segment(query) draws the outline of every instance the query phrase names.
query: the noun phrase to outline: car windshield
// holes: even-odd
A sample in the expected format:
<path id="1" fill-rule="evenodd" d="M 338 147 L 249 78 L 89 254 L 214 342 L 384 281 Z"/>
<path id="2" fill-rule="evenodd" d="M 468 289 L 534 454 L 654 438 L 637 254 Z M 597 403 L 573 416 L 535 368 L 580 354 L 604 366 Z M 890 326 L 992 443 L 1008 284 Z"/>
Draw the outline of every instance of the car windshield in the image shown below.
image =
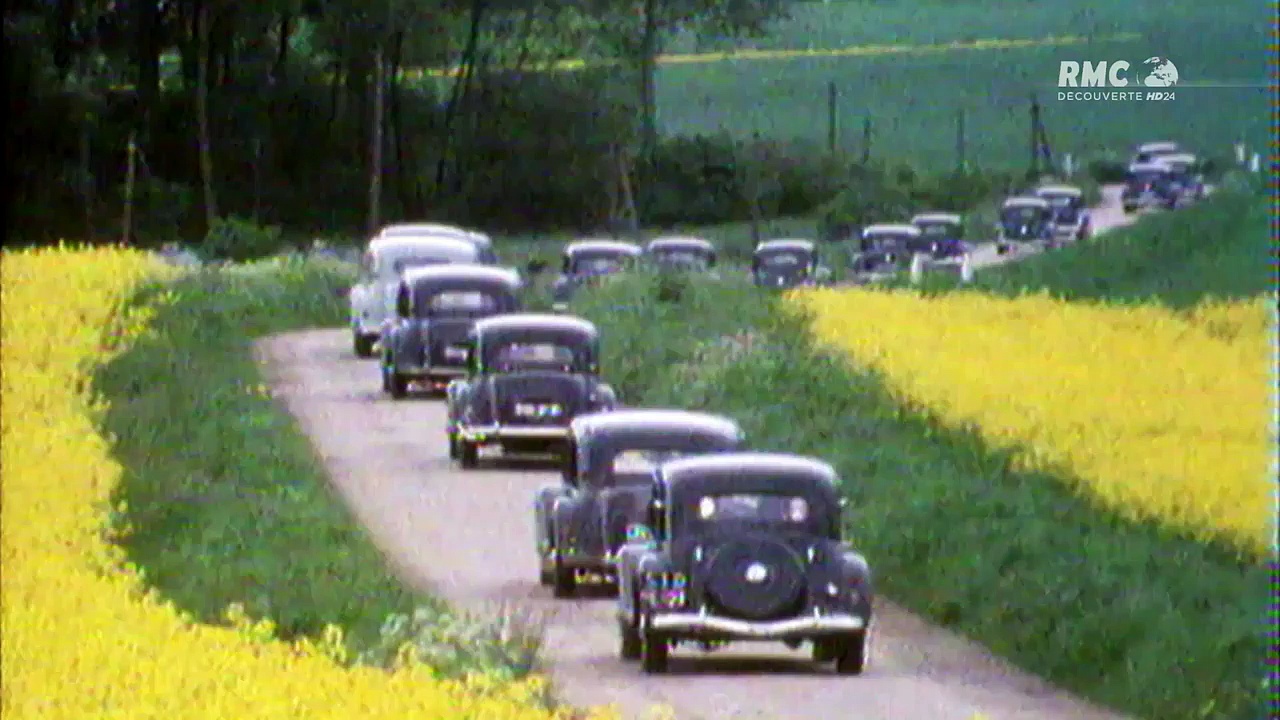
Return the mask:
<path id="1" fill-rule="evenodd" d="M 771 269 L 787 269 L 807 265 L 809 258 L 798 251 L 777 250 L 758 254 L 757 259 L 760 266 Z"/>
<path id="2" fill-rule="evenodd" d="M 587 253 L 575 255 L 572 262 L 572 271 L 576 274 L 603 274 L 621 271 L 624 267 L 626 256 L 618 253 Z"/>
<path id="3" fill-rule="evenodd" d="M 408 268 L 442 264 L 475 262 L 479 253 L 471 246 L 456 247 L 436 247 L 430 248 L 418 247 L 402 248 L 385 252 L 381 259 L 381 271 L 384 275 L 397 274 Z"/>
<path id="4" fill-rule="evenodd" d="M 1150 185 L 1155 183 L 1165 177 L 1163 173 L 1152 171 L 1147 172 L 1142 172 L 1130 173 L 1128 177 L 1128 183 L 1133 184 Z"/>
<path id="5" fill-rule="evenodd" d="M 1044 209 L 1036 207 L 1013 207 L 1002 210 L 1002 219 L 1006 222 L 1013 222 L 1028 223 L 1040 220 L 1044 217 Z"/>
<path id="6" fill-rule="evenodd" d="M 791 524 L 804 523 L 809 517 L 810 508 L 807 501 L 804 497 L 767 494 L 739 494 L 708 495 L 700 498 L 697 505 L 698 518 L 704 522 L 727 521 L 740 521 Z"/>
<path id="7" fill-rule="evenodd" d="M 699 251 L 687 249 L 657 249 L 653 253 L 660 264 L 694 268 L 705 268 L 709 266 L 709 258 Z"/>
<path id="8" fill-rule="evenodd" d="M 905 234 L 889 233 L 874 233 L 865 236 L 863 243 L 868 249 L 872 248 L 891 249 L 905 246 L 911 238 Z"/>
<path id="9" fill-rule="evenodd" d="M 451 290 L 434 293 L 430 298 L 427 304 L 429 314 L 435 316 L 468 316 L 484 314 L 491 314 L 497 311 L 500 304 L 498 298 L 490 294 L 478 291 L 470 291 Z"/>
<path id="10" fill-rule="evenodd" d="M 1050 205 L 1056 209 L 1061 209 L 1071 207 L 1077 204 L 1078 198 L 1074 196 L 1064 195 L 1046 194 L 1042 196 Z"/>
<path id="11" fill-rule="evenodd" d="M 493 363 L 494 369 L 499 372 L 511 372 L 523 369 L 544 369 L 571 372 L 575 364 L 575 351 L 573 347 L 555 343 L 543 342 L 514 342 L 503 344 L 495 350 Z"/>
<path id="12" fill-rule="evenodd" d="M 615 483 L 631 484 L 652 482 L 654 472 L 661 463 L 679 457 L 682 453 L 671 451 L 625 449 L 616 453 L 612 461 L 610 469 L 610 476 Z"/>

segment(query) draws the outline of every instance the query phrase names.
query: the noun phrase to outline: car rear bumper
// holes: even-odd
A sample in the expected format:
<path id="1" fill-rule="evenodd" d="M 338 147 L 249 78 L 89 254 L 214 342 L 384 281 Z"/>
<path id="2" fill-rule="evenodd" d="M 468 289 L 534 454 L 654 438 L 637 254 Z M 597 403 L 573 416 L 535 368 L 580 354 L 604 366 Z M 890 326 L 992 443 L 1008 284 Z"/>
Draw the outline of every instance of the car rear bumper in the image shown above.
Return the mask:
<path id="1" fill-rule="evenodd" d="M 466 376 L 466 370 L 462 368 L 447 366 L 438 366 L 428 365 L 426 366 L 414 366 L 397 368 L 397 372 L 401 374 L 413 377 L 432 378 L 456 378 Z"/>
<path id="2" fill-rule="evenodd" d="M 566 426 L 549 427 L 543 426 L 493 425 L 484 426 L 460 426 L 457 431 L 459 437 L 469 441 L 478 442 L 483 442 L 507 440 L 545 440 L 552 441 L 565 439 L 568 435 L 570 429 Z"/>
<path id="3" fill-rule="evenodd" d="M 699 613 L 664 613 L 651 616 L 650 627 L 658 632 L 720 635 L 741 639 L 778 640 L 790 638 L 840 634 L 865 630 L 868 625 L 868 619 L 858 615 L 844 614 L 813 615 L 776 621 L 756 622 Z"/>

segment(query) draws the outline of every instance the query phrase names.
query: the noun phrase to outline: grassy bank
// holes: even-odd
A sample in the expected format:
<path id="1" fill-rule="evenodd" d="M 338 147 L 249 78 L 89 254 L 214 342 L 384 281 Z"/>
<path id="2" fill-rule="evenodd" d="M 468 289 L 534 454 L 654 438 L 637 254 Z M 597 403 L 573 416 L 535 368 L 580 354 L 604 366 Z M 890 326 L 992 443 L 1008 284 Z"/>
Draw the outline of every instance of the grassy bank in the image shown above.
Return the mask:
<path id="1" fill-rule="evenodd" d="M 947 428 L 919 408 L 902 407 L 886 392 L 881 379 L 811 345 L 804 324 L 743 283 L 700 284 L 686 288 L 679 303 L 655 303 L 655 279 L 643 277 L 619 281 L 579 301 L 579 310 L 608 329 L 605 368 L 629 404 L 675 405 L 728 414 L 743 423 L 756 447 L 818 455 L 841 470 L 851 504 L 849 534 L 873 561 L 883 592 L 908 608 L 978 640 L 1019 665 L 1086 696 L 1138 716 L 1166 720 L 1256 717 L 1262 650 L 1259 626 L 1267 580 L 1264 568 L 1240 562 L 1230 549 L 1206 545 L 1151 524 L 1126 520 L 1077 497 L 1056 476 L 1015 470 L 1008 452 L 987 447 L 972 433 Z"/>
<path id="2" fill-rule="evenodd" d="M 270 395 L 251 352 L 254 337 L 308 327 L 342 325 L 347 301 L 334 292 L 350 284 L 352 268 L 334 263 L 294 260 L 197 272 L 137 299 L 158 309 L 150 333 L 98 373 L 95 386 L 110 404 L 101 422 L 126 473 L 116 498 L 128 508 L 118 520 L 130 529 L 120 538 L 130 560 L 141 568 L 149 585 L 201 622 L 219 623 L 229 603 L 242 603 L 250 617 L 271 619 L 281 637 L 317 636 L 327 624 L 339 625 L 364 662 L 391 664 L 401 643 L 413 640 L 425 660 L 444 676 L 479 670 L 509 676 L 527 674 L 535 662 L 537 639 L 504 627 L 488 620 L 454 617 L 434 599 L 411 593 L 393 576 L 376 548 L 329 486 L 318 457 L 289 414 Z"/>

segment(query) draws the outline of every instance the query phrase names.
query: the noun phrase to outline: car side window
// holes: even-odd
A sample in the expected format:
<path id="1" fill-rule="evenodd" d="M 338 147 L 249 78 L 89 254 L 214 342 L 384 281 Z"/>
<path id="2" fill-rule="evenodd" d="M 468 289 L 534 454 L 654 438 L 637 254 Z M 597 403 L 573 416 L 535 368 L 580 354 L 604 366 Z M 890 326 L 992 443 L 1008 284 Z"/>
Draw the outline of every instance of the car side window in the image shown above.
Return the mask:
<path id="1" fill-rule="evenodd" d="M 366 250 L 362 256 L 360 267 L 360 273 L 361 279 L 367 281 L 375 276 L 375 269 L 376 257 L 372 251 Z"/>
<path id="2" fill-rule="evenodd" d="M 563 255 L 562 262 L 562 273 L 566 274 L 571 274 L 573 262 L 573 257 L 567 253 Z"/>

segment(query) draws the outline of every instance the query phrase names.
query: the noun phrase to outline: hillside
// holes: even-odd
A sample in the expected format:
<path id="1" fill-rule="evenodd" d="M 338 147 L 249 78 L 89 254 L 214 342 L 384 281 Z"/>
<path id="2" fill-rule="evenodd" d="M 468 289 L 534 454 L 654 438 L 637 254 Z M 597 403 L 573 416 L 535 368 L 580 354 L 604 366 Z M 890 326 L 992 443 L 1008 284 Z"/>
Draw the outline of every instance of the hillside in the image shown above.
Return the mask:
<path id="1" fill-rule="evenodd" d="M 1070 299 L 1105 299 L 1109 301 L 1130 301 L 1154 298 L 1174 307 L 1188 307 L 1207 297 L 1236 298 L 1253 296 L 1273 289 L 1274 265 L 1266 259 L 1273 256 L 1268 203 L 1266 196 L 1233 190 L 1219 192 L 1199 205 L 1178 212 L 1152 216 L 1128 228 L 1111 233 L 1101 240 L 994 269 L 978 277 L 975 285 L 987 291 L 1008 294 L 1041 288 Z"/>

